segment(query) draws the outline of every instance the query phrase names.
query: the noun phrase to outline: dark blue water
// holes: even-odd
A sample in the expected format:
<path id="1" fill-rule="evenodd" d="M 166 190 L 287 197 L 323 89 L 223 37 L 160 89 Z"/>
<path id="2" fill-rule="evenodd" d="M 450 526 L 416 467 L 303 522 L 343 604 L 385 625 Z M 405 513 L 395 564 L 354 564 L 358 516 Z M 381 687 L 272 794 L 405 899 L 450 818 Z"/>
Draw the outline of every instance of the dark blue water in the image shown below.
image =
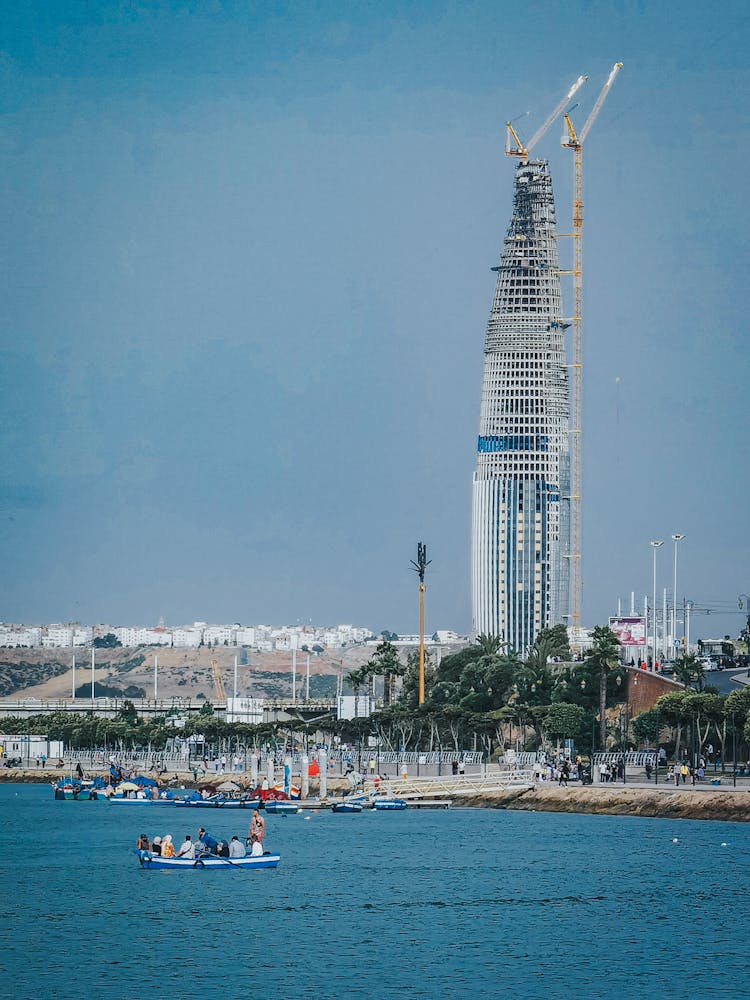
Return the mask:
<path id="1" fill-rule="evenodd" d="M 47 786 L 0 785 L 0 828 L 3 846 L 0 939 L 0 995 L 17 998 L 142 997 L 146 998 L 285 997 L 498 997 L 634 997 L 749 997 L 747 982 L 750 825 L 475 810 L 268 817 L 266 845 L 283 853 L 277 872 L 143 872 L 131 850 L 139 833 L 171 833 L 178 843 L 202 821 L 216 835 L 246 834 L 247 817 L 184 814 L 168 807 L 133 809 L 100 803 L 55 802 Z"/>

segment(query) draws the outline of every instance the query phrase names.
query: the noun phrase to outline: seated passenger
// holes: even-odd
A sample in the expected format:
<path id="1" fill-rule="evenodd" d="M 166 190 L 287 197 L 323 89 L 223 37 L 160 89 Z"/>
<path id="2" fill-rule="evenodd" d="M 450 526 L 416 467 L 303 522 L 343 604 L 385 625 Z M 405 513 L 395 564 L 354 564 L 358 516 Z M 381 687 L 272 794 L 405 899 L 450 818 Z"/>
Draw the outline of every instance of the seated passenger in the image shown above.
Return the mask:
<path id="1" fill-rule="evenodd" d="M 151 849 L 153 854 L 158 856 L 161 855 L 161 850 L 162 840 L 159 836 L 155 836 L 152 841 L 152 845 Z"/>
<path id="2" fill-rule="evenodd" d="M 143 832 L 139 837 L 137 841 L 137 849 L 141 850 L 150 851 L 150 844 L 147 835 Z"/>
<path id="3" fill-rule="evenodd" d="M 229 858 L 242 858 L 246 857 L 246 850 L 243 844 L 239 840 L 237 836 L 233 836 L 229 846 Z"/>
<path id="4" fill-rule="evenodd" d="M 191 839 L 191 835 L 186 835 L 185 840 L 176 855 L 176 857 L 191 860 L 195 860 L 195 846 Z"/>
<path id="5" fill-rule="evenodd" d="M 161 845 L 161 857 L 174 857 L 174 847 L 171 835 L 167 834 L 162 838 Z"/>
<path id="6" fill-rule="evenodd" d="M 263 856 L 263 846 L 261 842 L 257 840 L 253 842 L 251 852 L 251 857 Z"/>

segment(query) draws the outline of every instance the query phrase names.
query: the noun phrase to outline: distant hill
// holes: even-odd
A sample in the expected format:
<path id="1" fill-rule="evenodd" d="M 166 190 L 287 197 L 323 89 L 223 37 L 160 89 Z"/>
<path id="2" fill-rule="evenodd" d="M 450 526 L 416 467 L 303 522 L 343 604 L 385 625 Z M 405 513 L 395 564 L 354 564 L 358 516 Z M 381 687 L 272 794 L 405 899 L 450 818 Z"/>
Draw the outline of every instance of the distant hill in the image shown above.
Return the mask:
<path id="1" fill-rule="evenodd" d="M 0 697 L 6 697 L 12 694 L 43 683 L 68 671 L 69 666 L 54 659 L 46 659 L 41 662 L 31 662 L 25 659 L 13 660 L 2 658 L 0 662 Z M 45 655 L 49 657 L 50 650 L 45 650 Z"/>

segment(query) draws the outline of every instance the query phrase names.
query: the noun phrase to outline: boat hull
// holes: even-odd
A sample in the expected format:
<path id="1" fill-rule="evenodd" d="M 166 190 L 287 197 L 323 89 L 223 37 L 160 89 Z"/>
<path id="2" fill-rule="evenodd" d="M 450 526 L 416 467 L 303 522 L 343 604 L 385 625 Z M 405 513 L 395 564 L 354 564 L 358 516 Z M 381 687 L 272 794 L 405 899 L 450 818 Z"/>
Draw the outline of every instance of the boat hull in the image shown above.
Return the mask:
<path id="1" fill-rule="evenodd" d="M 200 808 L 245 809 L 256 809 L 260 808 L 260 799 L 254 800 L 228 800 L 220 801 L 198 800 L 176 800 L 174 804 L 178 807 L 195 809 Z"/>
<path id="2" fill-rule="evenodd" d="M 254 857 L 248 856 L 244 858 L 226 858 L 214 856 L 206 856 L 193 860 L 175 857 L 171 858 L 164 858 L 147 851 L 135 851 L 141 867 L 148 870 L 179 871 L 223 870 L 228 871 L 239 869 L 246 870 L 277 868 L 281 860 L 280 855 L 268 853 Z"/>
<path id="3" fill-rule="evenodd" d="M 299 806 L 292 802 L 286 801 L 265 801 L 265 810 L 267 813 L 281 815 L 289 815 L 299 813 Z"/>
<path id="4" fill-rule="evenodd" d="M 363 806 L 358 803 L 333 803 L 331 806 L 331 811 L 337 813 L 358 813 L 362 812 Z"/>
<path id="5" fill-rule="evenodd" d="M 407 807 L 407 803 L 405 800 L 397 799 L 375 799 L 373 802 L 373 808 L 378 811 L 404 811 Z"/>

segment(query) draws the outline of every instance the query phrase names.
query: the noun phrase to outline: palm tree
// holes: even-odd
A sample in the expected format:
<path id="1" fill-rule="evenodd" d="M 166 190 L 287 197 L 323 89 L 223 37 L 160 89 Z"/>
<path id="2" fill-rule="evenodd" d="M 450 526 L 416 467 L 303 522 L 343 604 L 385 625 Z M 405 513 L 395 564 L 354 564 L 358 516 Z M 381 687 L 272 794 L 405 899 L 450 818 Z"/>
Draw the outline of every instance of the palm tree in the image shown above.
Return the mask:
<path id="1" fill-rule="evenodd" d="M 599 701 L 600 723 L 600 746 L 603 751 L 606 747 L 606 714 L 607 682 L 610 671 L 618 665 L 620 647 L 618 639 L 614 632 L 607 626 L 596 626 L 593 631 L 593 645 L 591 653 L 588 658 L 595 670 L 599 670 Z"/>
<path id="2" fill-rule="evenodd" d="M 477 635 L 476 642 L 482 650 L 482 654 L 486 656 L 492 656 L 497 654 L 507 645 L 499 636 L 484 634 Z"/>
<path id="3" fill-rule="evenodd" d="M 358 717 L 359 699 L 361 687 L 367 682 L 369 675 L 368 663 L 348 672 L 345 678 L 347 682 L 354 691 L 355 697 L 355 718 Z"/>

